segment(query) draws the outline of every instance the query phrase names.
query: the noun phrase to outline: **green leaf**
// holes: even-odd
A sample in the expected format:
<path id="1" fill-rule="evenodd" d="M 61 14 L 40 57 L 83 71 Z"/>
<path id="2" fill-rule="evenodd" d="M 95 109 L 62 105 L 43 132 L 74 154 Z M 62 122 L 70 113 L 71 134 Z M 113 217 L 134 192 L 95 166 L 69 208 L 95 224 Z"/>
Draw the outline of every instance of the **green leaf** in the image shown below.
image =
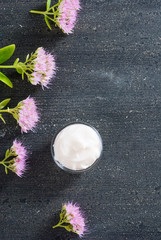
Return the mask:
<path id="1" fill-rule="evenodd" d="M 63 207 L 60 214 L 60 222 L 64 217 L 65 219 L 66 211 Z"/>
<path id="2" fill-rule="evenodd" d="M 8 170 L 6 166 L 5 169 L 5 173 L 8 174 Z"/>
<path id="3" fill-rule="evenodd" d="M 20 74 L 22 74 L 24 70 L 25 66 L 26 67 L 24 63 L 19 62 L 16 67 L 16 71 Z"/>
<path id="4" fill-rule="evenodd" d="M 12 83 L 7 76 L 6 76 L 2 73 L 0 71 L 0 81 L 4 82 L 5 84 L 12 88 L 13 88 L 13 84 Z"/>
<path id="5" fill-rule="evenodd" d="M 0 109 L 2 109 L 8 104 L 11 99 L 10 98 L 8 99 L 3 100 L 0 104 Z"/>
<path id="6" fill-rule="evenodd" d="M 49 9 L 51 5 L 51 0 L 47 0 L 47 3 L 46 10 L 50 10 Z"/>
<path id="7" fill-rule="evenodd" d="M 50 30 L 51 30 L 51 27 L 49 22 L 47 16 L 45 16 L 45 21 Z"/>
<path id="8" fill-rule="evenodd" d="M 23 72 L 22 68 L 21 67 L 17 67 L 16 69 L 19 74 L 22 74 Z"/>
<path id="9" fill-rule="evenodd" d="M 75 232 L 73 231 L 73 227 L 70 223 L 68 226 L 62 225 L 66 230 L 70 232 L 70 231 Z"/>
<path id="10" fill-rule="evenodd" d="M 0 113 L 0 118 L 4 123 L 5 125 L 6 123 L 4 119 Z"/>
<path id="11" fill-rule="evenodd" d="M 22 80 L 24 80 L 24 72 L 22 72 Z"/>
<path id="12" fill-rule="evenodd" d="M 5 158 L 7 158 L 8 157 L 10 152 L 9 149 L 8 149 L 5 154 Z"/>
<path id="13" fill-rule="evenodd" d="M 13 45 L 10 45 L 0 49 L 0 64 L 1 64 L 7 61 L 13 54 L 15 50 L 15 44 L 11 44 Z"/>
<path id="14" fill-rule="evenodd" d="M 19 62 L 19 58 L 17 58 L 14 63 L 13 65 L 15 65 Z"/>
<path id="15" fill-rule="evenodd" d="M 26 62 L 28 60 L 30 55 L 28 54 L 26 57 Z"/>

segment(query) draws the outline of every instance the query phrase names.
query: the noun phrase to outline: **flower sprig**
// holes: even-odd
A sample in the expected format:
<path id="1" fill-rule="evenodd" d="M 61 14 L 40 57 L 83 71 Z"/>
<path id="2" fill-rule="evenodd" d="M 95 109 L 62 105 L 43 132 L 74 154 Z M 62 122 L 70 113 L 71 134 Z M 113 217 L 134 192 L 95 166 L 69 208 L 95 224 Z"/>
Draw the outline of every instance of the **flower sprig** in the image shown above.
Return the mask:
<path id="1" fill-rule="evenodd" d="M 24 79 L 25 74 L 26 75 L 31 84 L 36 85 L 40 84 L 43 88 L 48 86 L 50 83 L 53 76 L 55 75 L 56 71 L 56 65 L 54 56 L 52 54 L 48 53 L 43 49 L 45 48 L 40 47 L 33 53 L 27 55 L 25 62 L 20 62 L 18 57 L 13 64 L 14 65 L 0 65 L 0 68 L 5 68 L 16 69 L 18 73 L 22 75 L 22 79 Z M 15 50 L 15 46 L 14 44 L 0 49 L 0 64 L 4 63 L 6 61 L 11 57 Z M 6 84 L 10 87 L 13 87 L 13 83 L 9 80 L 7 76 L 0 72 L 0 80 Z"/>
<path id="2" fill-rule="evenodd" d="M 76 204 L 71 203 L 67 203 L 63 205 L 60 215 L 60 220 L 58 224 L 52 227 L 54 228 L 58 227 L 62 227 L 66 229 L 67 231 L 71 231 L 77 234 L 81 237 L 83 236 L 85 231 L 87 230 L 85 226 L 85 221 L 82 215 L 82 213 L 78 205 Z"/>
<path id="3" fill-rule="evenodd" d="M 32 130 L 36 127 L 38 120 L 39 122 L 39 112 L 38 114 L 36 103 L 34 99 L 30 97 L 29 97 L 24 100 L 18 103 L 18 105 L 14 108 L 10 108 L 4 109 L 5 106 L 9 103 L 10 99 L 6 99 L 0 103 L 0 119 L 5 123 L 4 117 L 1 115 L 4 113 L 10 113 L 17 121 L 17 122 L 21 128 L 21 132 L 29 132 L 27 131 Z"/>
<path id="4" fill-rule="evenodd" d="M 0 160 L 0 165 L 2 165 L 6 168 L 5 169 L 6 174 L 8 174 L 8 170 L 10 170 L 15 173 L 21 178 L 26 169 L 27 151 L 25 147 L 23 146 L 21 142 L 19 142 L 16 140 L 14 140 L 12 147 L 6 151 L 5 156 L 5 157 L 1 162 Z"/>
<path id="5" fill-rule="evenodd" d="M 30 11 L 31 13 L 40 14 L 44 15 L 45 21 L 50 30 L 51 30 L 51 26 L 49 21 L 54 22 L 56 27 L 57 25 L 64 33 L 68 34 L 72 33 L 76 23 L 78 12 L 81 9 L 79 0 L 58 0 L 58 3 L 51 7 L 51 0 L 47 0 L 46 9 L 46 11 L 38 11 L 32 10 Z"/>

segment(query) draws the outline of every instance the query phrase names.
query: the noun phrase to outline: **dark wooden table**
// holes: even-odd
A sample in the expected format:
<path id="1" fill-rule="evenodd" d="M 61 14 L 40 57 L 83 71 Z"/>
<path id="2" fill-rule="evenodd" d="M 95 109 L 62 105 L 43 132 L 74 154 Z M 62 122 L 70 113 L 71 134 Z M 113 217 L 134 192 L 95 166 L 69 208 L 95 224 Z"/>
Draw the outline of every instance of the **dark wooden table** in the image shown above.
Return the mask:
<path id="1" fill-rule="evenodd" d="M 58 222 L 62 203 L 69 201 L 78 202 L 84 210 L 88 219 L 89 233 L 83 239 L 93 240 L 161 240 L 161 234 L 161 0 L 142 0 L 138 1 L 126 0 L 82 0 L 82 9 L 74 34 L 66 36 L 57 29 L 50 32 L 41 16 L 29 14 L 29 9 L 44 9 L 46 1 L 30 0 L 1 0 L 0 9 L 0 47 L 16 43 L 16 51 L 9 64 L 18 57 L 23 61 L 26 55 L 42 46 L 55 54 L 58 68 L 56 77 L 50 89 L 43 90 L 39 87 L 33 87 L 27 80 L 22 81 L 20 75 L 11 70 L 2 71 L 12 78 L 15 87 L 11 89 L 0 82 L 0 100 L 10 97 L 12 98 L 10 106 L 14 106 L 29 95 L 36 98 L 41 112 L 41 120 L 35 133 L 21 134 L 20 129 L 12 118 L 6 115 L 7 125 L 0 124 L 0 153 L 1 159 L 6 149 L 12 145 L 13 139 L 18 138 L 30 149 L 29 169 L 25 177 L 21 179 L 11 172 L 6 176 L 1 166 L 0 169 L 0 240 L 65 240 L 80 239 L 74 234 L 69 233 L 62 229 L 54 229 L 50 228 Z M 96 127 L 102 136 L 104 143 L 104 149 L 103 158 L 95 168 L 89 172 L 79 175 L 71 175 L 64 172 L 57 167 L 51 158 L 50 145 L 53 135 L 63 126 L 74 121 L 84 121 Z"/>

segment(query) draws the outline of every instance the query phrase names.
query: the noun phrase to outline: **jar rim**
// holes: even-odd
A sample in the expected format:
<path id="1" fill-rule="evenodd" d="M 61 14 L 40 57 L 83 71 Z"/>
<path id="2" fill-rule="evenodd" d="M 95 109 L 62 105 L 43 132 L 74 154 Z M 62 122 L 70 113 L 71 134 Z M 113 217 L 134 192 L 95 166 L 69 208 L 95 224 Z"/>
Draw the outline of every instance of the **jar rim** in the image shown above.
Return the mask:
<path id="1" fill-rule="evenodd" d="M 77 174 L 89 171 L 92 168 L 97 164 L 102 157 L 103 151 L 103 141 L 101 136 L 97 129 L 88 123 L 82 122 L 84 121 L 81 121 L 77 122 L 72 122 L 67 124 L 58 130 L 57 132 L 53 137 L 51 141 L 51 154 L 54 161 L 58 167 L 65 171 L 69 173 Z M 101 146 L 100 156 L 95 160 L 93 164 L 86 168 L 85 169 L 75 170 L 70 169 L 62 165 L 59 161 L 55 159 L 54 147 L 54 143 L 57 136 L 62 130 L 71 125 L 75 125 L 76 124 L 80 124 L 85 125 L 90 127 L 95 131 L 98 136 L 100 140 Z"/>

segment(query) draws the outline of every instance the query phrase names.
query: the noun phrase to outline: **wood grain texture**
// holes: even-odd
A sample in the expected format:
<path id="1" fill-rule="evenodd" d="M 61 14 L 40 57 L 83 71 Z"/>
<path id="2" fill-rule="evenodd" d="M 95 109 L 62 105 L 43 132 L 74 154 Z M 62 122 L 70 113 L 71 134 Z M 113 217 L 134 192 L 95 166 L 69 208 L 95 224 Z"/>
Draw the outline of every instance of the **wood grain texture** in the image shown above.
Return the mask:
<path id="1" fill-rule="evenodd" d="M 161 240 L 161 234 L 161 26 L 161 0 L 142 0 L 138 1 L 124 0 L 82 0 L 82 10 L 79 15 L 79 19 L 73 35 L 66 36 L 57 29 L 49 32 L 43 18 L 29 13 L 31 9 L 42 9 L 46 6 L 44 1 L 32 0 L 1 0 L 0 9 L 0 47 L 15 43 L 16 51 L 9 64 L 18 57 L 23 61 L 26 55 L 41 45 L 56 55 L 58 69 L 56 77 L 50 89 L 43 90 L 39 87 L 32 86 L 29 82 L 21 80 L 20 76 L 13 71 L 4 70 L 4 73 L 11 77 L 15 87 L 11 89 L 0 83 L 0 101 L 11 96 L 12 100 L 10 106 L 14 106 L 21 100 L 30 95 L 36 98 L 41 112 L 41 122 L 35 132 L 21 135 L 20 130 L 15 121 L 6 116 L 7 125 L 0 124 L 0 156 L 2 157 L 6 148 L 11 146 L 13 140 L 17 138 L 23 141 L 30 149 L 29 170 L 25 177 L 21 179 L 11 173 L 6 177 L 1 167 L 0 184 L 0 240 L 66 240 L 79 239 L 78 237 L 61 229 L 52 230 L 51 226 L 57 223 L 59 216 L 59 211 L 63 202 L 70 201 L 78 202 L 84 210 L 88 219 L 89 233 L 83 239 L 94 240 Z M 81 120 L 89 123 L 98 129 L 103 138 L 104 146 L 103 157 L 97 166 L 89 172 L 76 176 L 65 173 L 57 168 L 52 159 L 50 152 L 50 145 L 53 135 L 62 127 L 68 123 Z"/>

